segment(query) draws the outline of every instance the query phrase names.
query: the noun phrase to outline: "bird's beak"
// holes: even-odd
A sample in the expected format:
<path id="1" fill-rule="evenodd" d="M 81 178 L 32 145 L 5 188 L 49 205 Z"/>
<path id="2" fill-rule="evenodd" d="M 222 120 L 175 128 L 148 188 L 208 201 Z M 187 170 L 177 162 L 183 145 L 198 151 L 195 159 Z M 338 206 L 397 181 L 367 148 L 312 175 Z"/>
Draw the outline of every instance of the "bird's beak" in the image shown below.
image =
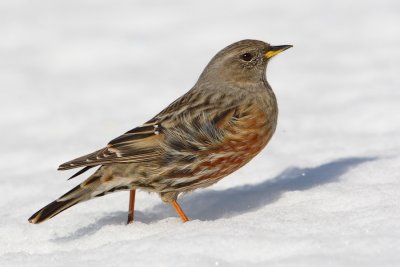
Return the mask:
<path id="1" fill-rule="evenodd" d="M 267 59 L 269 59 L 282 52 L 294 46 L 290 45 L 281 45 L 279 46 L 270 46 L 269 49 L 264 55 Z"/>

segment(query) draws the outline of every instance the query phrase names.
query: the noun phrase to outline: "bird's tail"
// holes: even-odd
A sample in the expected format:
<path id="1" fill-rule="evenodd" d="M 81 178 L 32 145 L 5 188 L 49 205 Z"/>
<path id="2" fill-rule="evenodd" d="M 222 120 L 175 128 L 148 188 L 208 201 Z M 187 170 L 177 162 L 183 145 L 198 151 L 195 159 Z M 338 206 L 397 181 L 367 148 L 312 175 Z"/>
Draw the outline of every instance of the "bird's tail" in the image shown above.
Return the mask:
<path id="1" fill-rule="evenodd" d="M 79 185 L 74 188 L 56 200 L 47 205 L 32 215 L 28 220 L 30 223 L 37 224 L 47 220 L 55 216 L 65 210 L 79 203 L 90 199 L 96 197 L 105 195 L 105 194 L 119 190 L 126 190 L 130 189 L 129 185 L 121 184 L 121 180 L 119 183 L 114 182 L 112 179 L 108 178 L 108 181 L 104 181 L 103 173 L 101 169 Z"/>
<path id="2" fill-rule="evenodd" d="M 37 224 L 38 224 L 44 221 L 53 217 L 59 213 L 73 206 L 82 201 L 78 198 L 70 198 L 72 199 L 62 200 L 58 199 L 52 202 L 41 209 L 35 213 L 28 219 L 30 223 Z M 73 189 L 77 189 L 78 186 Z"/>

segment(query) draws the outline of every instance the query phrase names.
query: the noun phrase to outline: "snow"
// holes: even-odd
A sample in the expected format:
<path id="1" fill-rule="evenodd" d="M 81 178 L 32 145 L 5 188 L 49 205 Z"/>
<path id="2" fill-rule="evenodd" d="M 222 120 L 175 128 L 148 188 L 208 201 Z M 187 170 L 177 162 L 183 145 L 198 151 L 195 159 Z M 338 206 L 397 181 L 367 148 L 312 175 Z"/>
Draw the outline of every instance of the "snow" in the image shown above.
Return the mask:
<path id="1" fill-rule="evenodd" d="M 2 100 L 0 121 L 2 146 L 0 157 L 0 266 L 313 266 L 400 266 L 400 49 L 400 5 L 398 1 L 228 1 L 171 1 L 167 4 L 155 1 L 50 1 L 6 0 L 0 2 L 0 96 Z M 191 87 L 211 57 L 227 44 L 246 38 L 265 40 L 275 45 L 294 44 L 293 48 L 276 57 L 268 67 L 268 78 L 277 96 L 280 109 L 278 129 L 267 149 L 242 169 L 213 186 L 184 196 L 180 200 L 191 221 L 183 225 L 176 214 L 155 195 L 141 192 L 137 194 L 135 224 L 126 225 L 128 192 L 118 193 L 77 205 L 42 225 L 31 225 L 26 220 L 31 214 L 80 182 L 84 177 L 65 182 L 72 172 L 56 172 L 56 167 L 61 163 L 104 146 L 109 140 L 147 120 Z"/>

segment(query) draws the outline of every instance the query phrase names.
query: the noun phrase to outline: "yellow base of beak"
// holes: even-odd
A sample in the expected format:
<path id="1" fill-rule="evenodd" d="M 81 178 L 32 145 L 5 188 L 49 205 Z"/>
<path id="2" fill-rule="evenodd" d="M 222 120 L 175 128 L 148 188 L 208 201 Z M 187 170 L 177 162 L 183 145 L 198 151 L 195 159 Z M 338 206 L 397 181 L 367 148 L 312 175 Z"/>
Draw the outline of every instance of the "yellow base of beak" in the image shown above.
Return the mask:
<path id="1" fill-rule="evenodd" d="M 282 45 L 280 46 L 271 46 L 269 50 L 263 55 L 268 59 L 269 59 L 282 52 L 294 46 L 290 45 Z"/>

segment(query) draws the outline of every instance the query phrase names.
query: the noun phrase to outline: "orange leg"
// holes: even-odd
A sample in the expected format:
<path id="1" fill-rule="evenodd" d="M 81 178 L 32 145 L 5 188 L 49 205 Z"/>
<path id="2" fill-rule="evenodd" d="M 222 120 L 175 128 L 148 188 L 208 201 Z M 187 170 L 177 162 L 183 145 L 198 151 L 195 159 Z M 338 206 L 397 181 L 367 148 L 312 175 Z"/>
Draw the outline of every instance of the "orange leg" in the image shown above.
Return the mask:
<path id="1" fill-rule="evenodd" d="M 129 208 L 128 213 L 128 217 L 127 224 L 129 224 L 133 222 L 134 218 L 134 213 L 135 197 L 135 189 L 134 189 L 130 191 Z"/>
<path id="2" fill-rule="evenodd" d="M 180 206 L 177 202 L 178 201 L 174 200 L 171 203 L 171 204 L 174 208 L 180 217 L 183 222 L 184 223 L 190 220 L 188 218 Z"/>

